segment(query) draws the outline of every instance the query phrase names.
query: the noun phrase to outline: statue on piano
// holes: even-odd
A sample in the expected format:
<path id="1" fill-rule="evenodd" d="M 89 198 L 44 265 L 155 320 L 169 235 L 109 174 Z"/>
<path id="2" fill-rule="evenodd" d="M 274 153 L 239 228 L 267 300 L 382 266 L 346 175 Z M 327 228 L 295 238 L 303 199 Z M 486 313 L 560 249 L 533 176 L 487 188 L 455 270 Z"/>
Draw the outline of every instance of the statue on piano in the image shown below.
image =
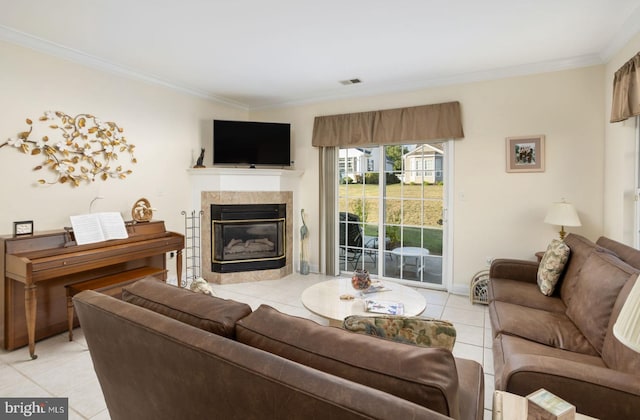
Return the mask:
<path id="1" fill-rule="evenodd" d="M 157 209 L 152 208 L 149 202 L 146 198 L 142 198 L 137 200 L 132 209 L 132 217 L 134 221 L 139 222 L 147 222 L 151 220 L 153 215 L 153 211 Z"/>

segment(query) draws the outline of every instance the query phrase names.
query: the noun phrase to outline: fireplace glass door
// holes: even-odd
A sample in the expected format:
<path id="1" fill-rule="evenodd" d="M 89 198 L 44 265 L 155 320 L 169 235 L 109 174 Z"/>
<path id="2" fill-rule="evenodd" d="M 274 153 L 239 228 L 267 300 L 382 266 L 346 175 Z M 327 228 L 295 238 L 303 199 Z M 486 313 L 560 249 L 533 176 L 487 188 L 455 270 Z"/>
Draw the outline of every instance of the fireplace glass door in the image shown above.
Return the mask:
<path id="1" fill-rule="evenodd" d="M 286 225 L 285 210 L 269 205 L 262 211 L 254 206 L 248 207 L 244 205 L 236 206 L 226 205 L 214 212 L 212 207 L 212 272 L 234 272 L 270 269 L 283 267 L 285 263 L 285 229 Z"/>

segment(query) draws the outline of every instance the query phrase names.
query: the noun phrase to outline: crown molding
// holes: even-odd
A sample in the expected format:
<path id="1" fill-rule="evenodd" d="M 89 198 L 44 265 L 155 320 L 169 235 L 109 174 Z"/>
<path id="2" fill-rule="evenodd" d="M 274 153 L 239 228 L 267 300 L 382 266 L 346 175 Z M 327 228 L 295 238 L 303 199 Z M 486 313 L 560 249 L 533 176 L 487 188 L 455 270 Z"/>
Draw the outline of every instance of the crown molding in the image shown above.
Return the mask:
<path id="1" fill-rule="evenodd" d="M 208 92 L 176 84 L 154 75 L 142 73 L 126 67 L 62 45 L 28 34 L 0 24 L 0 40 L 80 64 L 92 68 L 128 78 L 166 87 L 176 91 L 233 107 L 248 110 L 248 105 L 214 95 Z"/>

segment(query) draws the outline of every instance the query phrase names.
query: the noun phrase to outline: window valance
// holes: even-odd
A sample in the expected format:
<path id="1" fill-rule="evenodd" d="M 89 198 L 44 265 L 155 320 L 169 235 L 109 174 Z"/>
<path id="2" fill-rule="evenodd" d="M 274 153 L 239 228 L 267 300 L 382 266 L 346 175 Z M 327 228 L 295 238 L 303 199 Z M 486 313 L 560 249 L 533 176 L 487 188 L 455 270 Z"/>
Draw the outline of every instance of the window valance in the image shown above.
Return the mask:
<path id="1" fill-rule="evenodd" d="M 461 120 L 460 103 L 452 102 L 411 107 L 356 113 L 315 117 L 314 124 L 312 146 L 320 147 L 351 146 L 373 144 L 377 145 L 424 141 L 442 139 L 459 139 L 464 137 Z"/>
<path id="2" fill-rule="evenodd" d="M 612 109 L 610 122 L 617 122 L 625 120 L 633 116 L 640 115 L 640 51 L 614 74 Z"/>

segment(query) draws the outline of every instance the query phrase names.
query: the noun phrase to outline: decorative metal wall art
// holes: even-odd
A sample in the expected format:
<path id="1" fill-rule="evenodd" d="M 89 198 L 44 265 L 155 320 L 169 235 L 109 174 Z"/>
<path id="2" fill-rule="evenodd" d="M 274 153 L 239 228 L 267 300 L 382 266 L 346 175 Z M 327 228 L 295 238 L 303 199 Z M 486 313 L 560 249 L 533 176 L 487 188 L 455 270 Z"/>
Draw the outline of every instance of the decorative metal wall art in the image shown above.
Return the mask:
<path id="1" fill-rule="evenodd" d="M 47 168 L 56 174 L 54 181 L 38 180 L 39 184 L 67 183 L 74 187 L 83 182 L 89 183 L 98 179 L 107 180 L 111 178 L 124 179 L 133 172 L 116 163 L 119 153 L 128 153 L 134 165 L 137 161 L 134 155 L 134 144 L 128 144 L 122 129 L 115 122 L 105 122 L 90 114 L 79 114 L 73 117 L 59 111 L 47 111 L 38 120 L 36 125 L 41 126 L 45 124 L 59 136 L 57 139 L 44 135 L 36 140 L 30 138 L 34 131 L 34 122 L 27 118 L 26 122 L 29 128 L 4 142 L 0 147 L 11 146 L 26 154 L 44 156 L 44 162 L 32 169 L 37 170 Z"/>

